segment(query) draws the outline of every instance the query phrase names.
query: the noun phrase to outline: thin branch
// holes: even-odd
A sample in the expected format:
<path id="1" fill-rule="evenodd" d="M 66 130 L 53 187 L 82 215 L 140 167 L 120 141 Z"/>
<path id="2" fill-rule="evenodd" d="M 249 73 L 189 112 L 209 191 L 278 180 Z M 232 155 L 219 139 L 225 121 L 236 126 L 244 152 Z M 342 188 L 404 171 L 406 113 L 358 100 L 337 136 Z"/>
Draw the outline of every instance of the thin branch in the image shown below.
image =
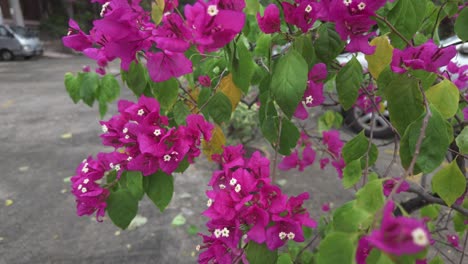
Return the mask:
<path id="1" fill-rule="evenodd" d="M 299 263 L 298 261 L 300 257 L 306 249 L 312 245 L 313 243 L 319 236 L 317 233 L 315 236 L 314 234 L 314 236 L 309 243 L 302 248 L 297 255 L 295 260 L 294 263 Z"/>
<path id="2" fill-rule="evenodd" d="M 413 46 L 413 44 L 397 30 L 387 19 L 387 18 L 381 16 L 377 14 L 374 16 L 386 24 L 392 31 L 394 33 L 402 39 L 407 45 L 412 46 Z"/>
<path id="3" fill-rule="evenodd" d="M 437 14 L 436 20 L 433 27 L 432 32 L 432 37 L 430 38 L 434 39 L 435 34 L 439 20 L 440 15 L 444 7 L 448 2 L 448 1 L 446 2 L 441 5 Z"/>
<path id="4" fill-rule="evenodd" d="M 422 204 L 421 207 L 424 207 L 425 205 L 432 204 L 437 204 L 449 207 L 444 201 L 440 198 L 433 195 L 427 192 L 421 187 L 418 187 L 412 186 L 406 191 L 408 192 L 417 194 L 420 197 L 418 197 Z M 468 209 L 456 204 L 453 204 L 450 208 L 460 213 L 465 216 L 468 216 Z M 409 214 L 410 213 L 416 210 L 420 208 L 404 208 Z M 414 198 L 406 202 L 407 204 L 408 202 L 413 200 L 413 202 L 415 198 Z M 402 206 L 404 207 L 403 204 L 402 202 Z"/>
<path id="5" fill-rule="evenodd" d="M 278 159 L 278 152 L 280 143 L 282 124 L 282 119 L 280 115 L 279 119 L 278 134 L 278 139 L 275 145 L 275 153 L 273 163 L 273 165 L 271 177 L 273 183 L 275 183 L 276 177 L 276 170 Z"/>

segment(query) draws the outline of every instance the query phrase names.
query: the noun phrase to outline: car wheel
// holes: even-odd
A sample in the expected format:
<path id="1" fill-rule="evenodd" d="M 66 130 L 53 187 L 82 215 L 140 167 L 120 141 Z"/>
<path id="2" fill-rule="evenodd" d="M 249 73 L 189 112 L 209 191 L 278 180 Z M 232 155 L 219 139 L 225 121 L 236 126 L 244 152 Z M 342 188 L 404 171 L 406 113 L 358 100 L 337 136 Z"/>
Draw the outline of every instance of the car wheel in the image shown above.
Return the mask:
<path id="1" fill-rule="evenodd" d="M 1 50 L 0 52 L 0 56 L 1 60 L 8 61 L 12 60 L 14 57 L 13 53 L 8 50 Z"/>
<path id="2" fill-rule="evenodd" d="M 372 122 L 372 113 L 367 113 L 358 107 L 354 107 L 344 112 L 345 122 L 354 132 L 358 133 L 364 130 L 365 135 L 369 137 L 371 130 L 373 126 L 373 137 L 382 139 L 389 138 L 393 137 L 393 132 L 391 128 L 387 123 L 389 119 L 389 115 L 386 109 L 382 114 L 382 116 L 377 114 L 374 119 L 375 122 Z"/>
<path id="3" fill-rule="evenodd" d="M 33 56 L 25 56 L 24 59 L 26 60 L 30 60 Z"/>

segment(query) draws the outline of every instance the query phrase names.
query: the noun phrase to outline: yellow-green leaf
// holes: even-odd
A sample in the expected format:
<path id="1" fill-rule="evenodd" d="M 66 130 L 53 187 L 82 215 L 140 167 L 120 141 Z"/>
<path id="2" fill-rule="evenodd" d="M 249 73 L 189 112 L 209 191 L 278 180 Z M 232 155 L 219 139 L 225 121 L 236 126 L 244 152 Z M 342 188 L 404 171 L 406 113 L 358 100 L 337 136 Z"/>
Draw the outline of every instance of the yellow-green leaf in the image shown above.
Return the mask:
<path id="1" fill-rule="evenodd" d="M 437 108 L 444 118 L 449 119 L 447 118 L 453 117 L 456 113 L 458 109 L 459 95 L 459 91 L 455 85 L 449 80 L 446 79 L 441 82 L 431 87 L 427 90 L 426 95 L 429 101 Z"/>
<path id="2" fill-rule="evenodd" d="M 163 0 L 156 0 L 154 1 L 156 2 L 152 3 L 152 7 L 151 16 L 155 24 L 158 25 L 161 21 L 162 19 L 165 6 L 165 1 Z"/>
<path id="3" fill-rule="evenodd" d="M 434 176 L 432 180 L 432 191 L 438 194 L 442 200 L 450 206 L 464 193 L 466 185 L 466 180 L 464 176 L 457 165 L 456 161 L 453 161 L 447 166 L 439 170 Z"/>
<path id="4" fill-rule="evenodd" d="M 232 106 L 232 111 L 234 111 L 238 104 L 241 98 L 242 93 L 240 89 L 235 85 L 232 78 L 232 74 L 228 74 L 227 76 L 223 77 L 221 81 L 219 86 L 219 90 L 227 96 L 231 102 Z"/>
<path id="5" fill-rule="evenodd" d="M 224 134 L 220 126 L 216 125 L 212 132 L 212 137 L 210 141 L 207 141 L 203 140 L 202 145 L 202 150 L 207 159 L 211 161 L 211 157 L 213 154 L 220 153 L 222 152 L 222 148 L 226 143 L 226 139 Z"/>
<path id="6" fill-rule="evenodd" d="M 369 44 L 376 47 L 375 53 L 371 55 L 366 55 L 365 57 L 368 63 L 368 70 L 376 80 L 385 67 L 386 67 L 390 64 L 392 60 L 393 50 L 393 46 L 391 45 L 387 36 L 381 36 L 373 39 Z"/>
<path id="7" fill-rule="evenodd" d="M 13 200 L 9 199 L 8 198 L 5 202 L 5 206 L 11 206 L 13 204 Z"/>

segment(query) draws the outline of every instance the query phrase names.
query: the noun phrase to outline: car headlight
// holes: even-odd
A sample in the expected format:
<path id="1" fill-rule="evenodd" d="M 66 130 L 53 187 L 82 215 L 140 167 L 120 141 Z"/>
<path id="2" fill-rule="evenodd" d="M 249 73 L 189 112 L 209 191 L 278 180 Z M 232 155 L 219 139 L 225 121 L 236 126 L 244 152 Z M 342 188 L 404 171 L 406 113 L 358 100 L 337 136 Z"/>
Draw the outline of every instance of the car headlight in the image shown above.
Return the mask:
<path id="1" fill-rule="evenodd" d="M 33 48 L 29 45 L 25 45 L 24 47 L 23 45 L 23 50 L 27 51 L 31 51 L 32 49 Z"/>

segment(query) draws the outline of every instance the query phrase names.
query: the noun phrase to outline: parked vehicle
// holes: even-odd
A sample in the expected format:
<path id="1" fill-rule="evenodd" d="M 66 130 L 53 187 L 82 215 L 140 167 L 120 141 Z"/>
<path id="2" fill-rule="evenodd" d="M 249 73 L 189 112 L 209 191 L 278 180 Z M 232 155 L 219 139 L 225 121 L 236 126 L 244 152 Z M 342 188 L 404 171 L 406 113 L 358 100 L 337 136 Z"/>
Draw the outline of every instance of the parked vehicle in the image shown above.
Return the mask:
<path id="1" fill-rule="evenodd" d="M 373 136 L 377 138 L 388 138 L 393 136 L 393 133 L 390 127 L 386 121 L 389 120 L 389 113 L 386 109 L 386 101 L 380 103 L 383 110 L 381 115 L 376 115 L 374 119 L 375 122 L 372 121 L 372 113 L 364 110 L 357 106 L 353 107 L 347 111 L 343 111 L 344 115 L 344 120 L 350 129 L 356 132 L 364 131 L 366 135 L 370 135 L 371 128 L 373 125 Z M 455 62 L 460 65 L 468 65 L 468 43 L 464 43 L 456 45 L 458 53 L 451 61 Z M 452 45 L 456 43 L 461 43 L 461 40 L 457 36 L 452 36 L 440 41 L 441 47 Z M 352 58 L 354 54 L 344 53 L 337 58 L 340 64 L 345 64 Z M 364 54 L 358 53 L 356 56 L 358 61 L 362 64 L 363 69 L 367 69 L 368 64 L 365 58 Z M 440 70 L 444 71 L 445 67 Z"/>
<path id="2" fill-rule="evenodd" d="M 25 59 L 29 59 L 34 56 L 38 56 L 43 54 L 43 48 L 42 44 L 39 39 L 38 35 L 33 31 L 24 27 L 16 26 L 0 25 L 0 60 L 13 60 L 15 57 L 20 56 L 24 57 Z"/>

